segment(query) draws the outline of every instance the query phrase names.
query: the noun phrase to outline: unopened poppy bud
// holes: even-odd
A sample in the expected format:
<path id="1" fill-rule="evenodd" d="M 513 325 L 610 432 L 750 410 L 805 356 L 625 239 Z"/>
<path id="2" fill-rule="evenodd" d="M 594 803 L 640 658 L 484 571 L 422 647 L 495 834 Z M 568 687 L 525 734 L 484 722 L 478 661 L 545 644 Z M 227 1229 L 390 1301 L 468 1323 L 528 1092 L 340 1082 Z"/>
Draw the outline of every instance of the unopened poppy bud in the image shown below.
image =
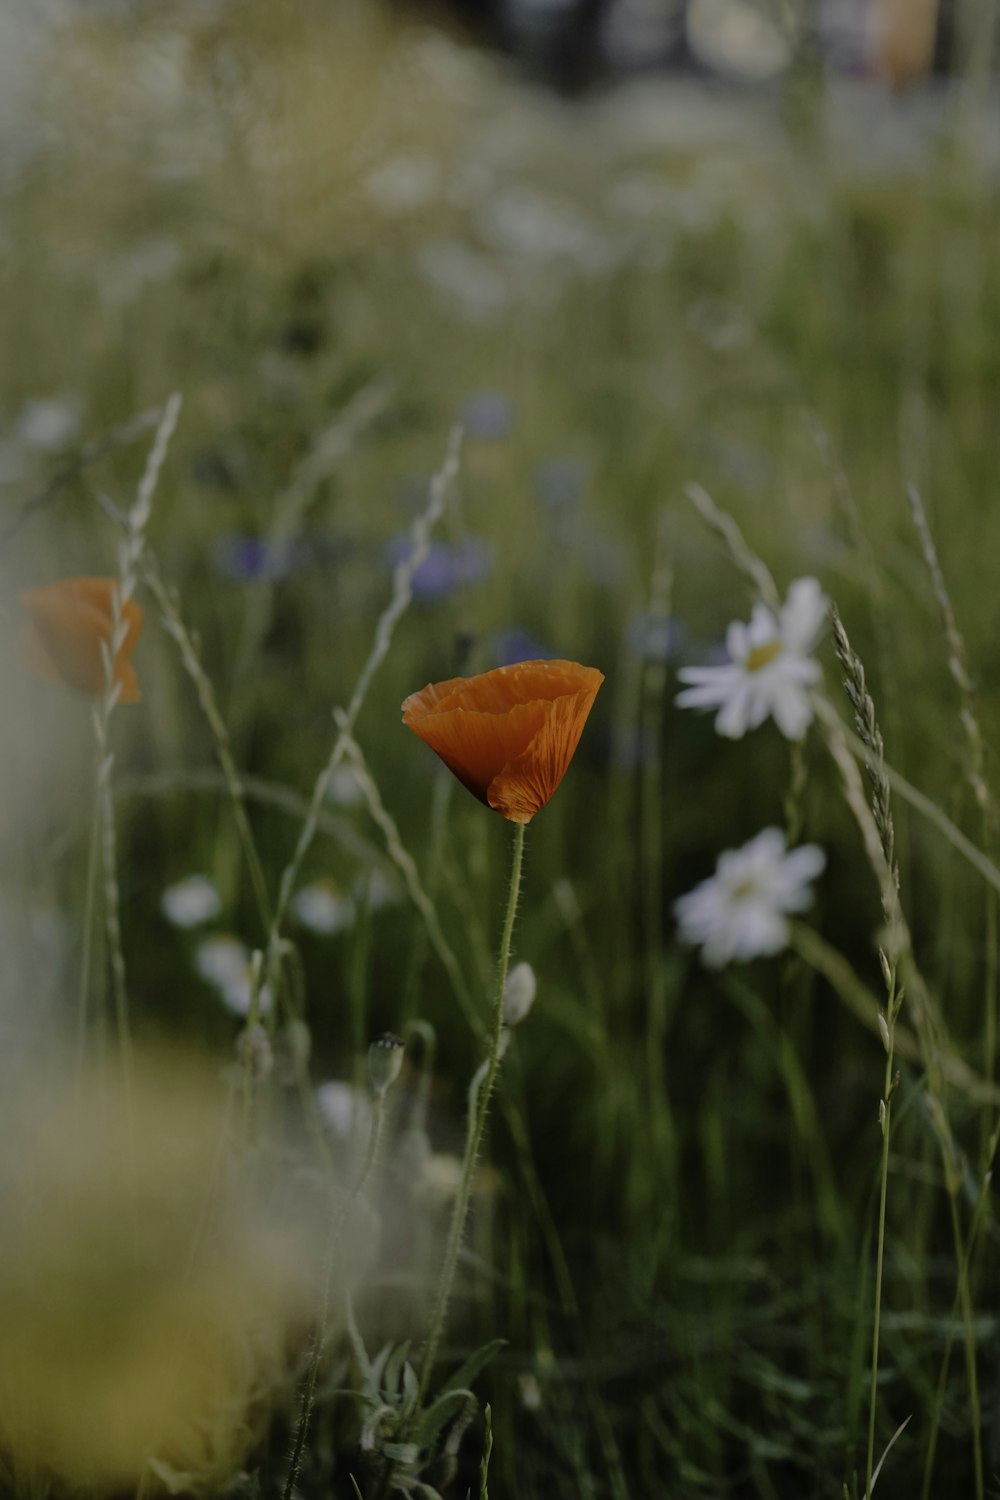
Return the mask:
<path id="1" fill-rule="evenodd" d="M 372 1090 L 377 1097 L 383 1095 L 397 1079 L 401 1070 L 405 1045 L 402 1039 L 392 1033 L 385 1032 L 369 1046 L 368 1057 L 369 1074 Z"/>
<path id="2" fill-rule="evenodd" d="M 503 1007 L 503 1021 L 506 1026 L 511 1027 L 518 1025 L 527 1017 L 533 1005 L 536 994 L 536 978 L 532 966 L 526 962 L 520 962 L 513 967 L 508 974 L 504 990 Z"/>

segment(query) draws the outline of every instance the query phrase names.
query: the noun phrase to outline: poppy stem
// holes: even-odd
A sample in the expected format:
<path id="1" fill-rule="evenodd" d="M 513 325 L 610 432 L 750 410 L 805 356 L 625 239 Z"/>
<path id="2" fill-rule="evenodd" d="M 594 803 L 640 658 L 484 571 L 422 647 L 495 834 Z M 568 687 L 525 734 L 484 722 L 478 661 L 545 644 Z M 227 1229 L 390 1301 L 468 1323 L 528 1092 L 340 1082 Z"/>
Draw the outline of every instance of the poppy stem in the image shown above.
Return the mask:
<path id="1" fill-rule="evenodd" d="M 443 1331 L 468 1209 L 475 1169 L 484 1134 L 489 1105 L 501 1058 L 503 1037 L 503 1007 L 513 931 L 521 883 L 525 829 L 526 824 L 517 824 L 506 913 L 500 947 L 494 1008 L 488 1054 L 469 1091 L 469 1115 L 461 1178 L 453 1209 L 443 1263 L 421 1362 L 416 1409 L 420 1409 L 428 1390 Z"/>

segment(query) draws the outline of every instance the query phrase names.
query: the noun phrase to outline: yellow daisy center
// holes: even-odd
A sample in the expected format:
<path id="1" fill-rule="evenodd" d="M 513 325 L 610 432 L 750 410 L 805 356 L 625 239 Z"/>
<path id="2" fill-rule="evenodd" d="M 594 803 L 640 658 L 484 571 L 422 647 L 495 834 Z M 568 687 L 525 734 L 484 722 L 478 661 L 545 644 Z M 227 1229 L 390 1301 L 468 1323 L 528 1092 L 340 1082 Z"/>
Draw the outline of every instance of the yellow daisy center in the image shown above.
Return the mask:
<path id="1" fill-rule="evenodd" d="M 782 650 L 782 644 L 779 638 L 755 647 L 748 655 L 745 662 L 746 671 L 753 672 L 760 670 L 776 658 Z"/>

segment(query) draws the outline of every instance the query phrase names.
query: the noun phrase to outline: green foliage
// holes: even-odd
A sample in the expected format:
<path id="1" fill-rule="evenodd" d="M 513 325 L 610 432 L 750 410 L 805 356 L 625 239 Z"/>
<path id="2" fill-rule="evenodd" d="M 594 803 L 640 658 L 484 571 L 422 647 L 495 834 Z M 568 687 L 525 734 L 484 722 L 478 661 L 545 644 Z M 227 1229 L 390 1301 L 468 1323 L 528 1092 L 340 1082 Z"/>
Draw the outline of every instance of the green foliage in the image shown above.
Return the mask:
<path id="1" fill-rule="evenodd" d="M 88 446 L 178 389 L 185 399 L 147 527 L 140 705 L 113 717 L 118 899 L 132 1024 L 138 1039 L 187 1043 L 229 1067 L 238 1024 L 194 968 L 199 938 L 163 920 L 162 890 L 189 869 L 209 872 L 223 899 L 219 925 L 277 966 L 269 1075 L 233 1096 L 265 1163 L 272 1128 L 289 1212 L 355 1145 L 317 1126 L 314 1083 L 359 1080 L 370 1039 L 426 1022 L 435 1055 L 406 1072 L 370 1196 L 389 1249 L 345 1238 L 361 1333 L 330 1339 L 297 1494 L 377 1499 L 385 1474 L 402 1493 L 526 1500 L 764 1500 L 863 1497 L 884 1094 L 892 1103 L 875 1441 L 879 1498 L 975 1494 L 971 1373 L 977 1376 L 986 1490 L 1000 1467 L 998 1225 L 991 1198 L 996 1112 L 996 893 L 960 842 L 996 857 L 992 749 L 1000 726 L 1000 650 L 992 559 L 999 555 L 1000 205 L 974 144 L 934 101 L 910 101 L 933 144 L 899 158 L 848 145 L 850 104 L 830 100 L 830 139 L 788 139 L 763 99 L 718 100 L 699 140 L 700 94 L 665 95 L 653 130 L 614 99 L 565 114 L 465 49 L 362 3 L 275 8 L 260 0 L 206 21 L 179 5 L 67 27 L 39 89 L 39 149 L 5 193 L 0 259 L 8 358 L 0 372 L 3 515 L 3 782 L 19 803 L 0 857 L 5 924 L 2 1033 L 19 1061 L 49 1029 L 73 1033 L 93 765 L 86 710 L 26 681 L 16 649 L 17 590 L 27 582 L 116 570 L 118 536 L 98 493 L 124 513 L 141 477 L 151 426 Z M 532 829 L 515 953 L 536 969 L 539 999 L 504 1060 L 445 1349 L 425 1404 L 415 1376 L 442 1231 L 441 1174 L 460 1142 L 466 1089 L 483 1055 L 467 1010 L 487 1020 L 507 855 L 501 822 L 438 774 L 398 721 L 401 698 L 426 682 L 495 664 L 497 634 L 512 627 L 608 676 L 569 777 Z M 755 593 L 685 498 L 695 480 L 732 516 L 779 584 L 814 573 L 837 603 L 876 715 L 901 902 L 910 936 L 894 1085 L 871 1000 L 884 1004 L 885 896 L 821 732 L 796 765 L 771 724 L 733 745 L 674 703 L 678 662 L 704 662 Z M 353 899 L 353 923 L 330 934 L 292 922 L 272 953 L 236 804 L 242 799 L 270 903 L 287 866 L 393 586 L 387 547 L 413 523 L 463 402 L 484 389 L 508 396 L 514 419 L 506 437 L 470 434 L 434 540 L 487 545 L 485 576 L 409 603 L 352 729 L 380 801 L 322 802 L 300 876 Z M 787 818 L 829 855 L 809 927 L 827 946 L 712 975 L 677 941 L 671 903 L 712 871 L 718 853 Z M 281 1494 L 311 1306 L 289 1336 L 289 1370 L 256 1393 L 242 1493 Z M 46 395 L 80 398 L 80 431 L 55 453 L 16 444 L 27 403 Z M 964 687 L 922 535 L 912 529 L 908 483 L 921 494 L 964 648 Z M 388 209 L 371 179 L 410 158 L 430 163 L 431 196 Z M 233 534 L 293 550 L 274 573 L 240 578 L 223 545 Z M 921 981 L 943 1023 L 949 1071 L 935 1081 L 913 1019 Z M 636 650 L 637 616 L 684 626 L 676 651 Z M 7 1458 L 0 1424 L 3 1488 L 41 1496 L 50 1479 Z M 101 937 L 95 938 L 93 1017 L 112 1034 Z M 834 651 L 823 648 L 826 694 L 849 725 Z M 552 461 L 577 465 L 572 498 L 553 498 Z M 179 1492 L 196 1480 L 158 1459 L 159 1486 Z M 436 281 L 426 269 L 444 243 L 465 250 Z M 373 871 L 406 899 L 378 905 Z M 214 702 L 238 779 L 225 775 Z M 880 100 L 880 126 L 908 119 Z M 340 1378 L 349 1344 L 357 1385 Z"/>

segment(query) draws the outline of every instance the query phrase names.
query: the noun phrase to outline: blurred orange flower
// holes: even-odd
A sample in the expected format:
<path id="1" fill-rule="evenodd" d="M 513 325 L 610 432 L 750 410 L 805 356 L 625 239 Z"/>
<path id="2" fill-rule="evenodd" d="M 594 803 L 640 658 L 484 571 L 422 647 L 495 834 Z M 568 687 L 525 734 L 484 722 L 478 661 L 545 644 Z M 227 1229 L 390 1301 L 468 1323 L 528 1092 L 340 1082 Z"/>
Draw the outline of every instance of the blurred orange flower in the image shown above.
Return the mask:
<path id="1" fill-rule="evenodd" d="M 548 802 L 567 770 L 604 675 L 598 670 L 567 661 L 537 660 L 500 668 L 471 678 L 459 678 L 429 685 L 403 702 L 403 722 L 429 745 L 470 792 L 512 822 L 526 824 Z"/>
<path id="2" fill-rule="evenodd" d="M 112 596 L 118 581 L 114 578 L 78 577 L 23 591 L 20 598 L 26 617 L 23 636 L 30 663 L 41 675 L 94 697 L 104 692 L 106 677 L 101 643 L 111 641 L 113 623 Z M 114 664 L 114 681 L 121 684 L 121 702 L 137 702 L 141 696 L 130 658 L 140 631 L 143 617 L 141 607 L 132 598 L 121 607 L 126 630 Z"/>

